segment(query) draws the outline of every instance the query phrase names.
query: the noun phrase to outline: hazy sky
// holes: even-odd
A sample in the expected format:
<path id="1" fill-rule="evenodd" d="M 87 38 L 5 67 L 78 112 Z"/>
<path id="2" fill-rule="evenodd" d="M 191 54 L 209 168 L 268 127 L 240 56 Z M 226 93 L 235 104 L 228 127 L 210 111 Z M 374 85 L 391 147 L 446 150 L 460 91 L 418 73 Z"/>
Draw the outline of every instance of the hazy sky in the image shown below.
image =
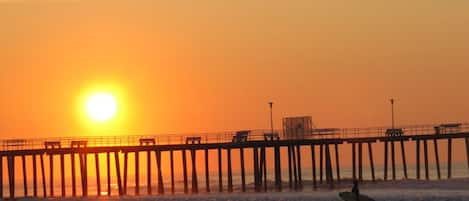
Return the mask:
<path id="1" fill-rule="evenodd" d="M 396 97 L 397 124 L 418 124 L 461 121 L 468 121 L 469 107 L 469 1 L 461 0 L 365 1 L 335 0 L 305 0 L 283 1 L 264 0 L 214 1 L 96 0 L 2 0 L 0 4 L 0 133 L 2 137 L 22 137 L 86 135 L 106 135 L 119 133 L 146 134 L 269 128 L 269 112 L 267 102 L 274 101 L 275 128 L 281 127 L 281 118 L 286 116 L 311 115 L 317 126 L 328 127 L 355 127 L 388 125 L 390 121 L 389 97 Z M 81 97 L 92 89 L 102 89 L 117 94 L 120 110 L 115 121 L 106 125 L 95 125 L 81 115 Z"/>

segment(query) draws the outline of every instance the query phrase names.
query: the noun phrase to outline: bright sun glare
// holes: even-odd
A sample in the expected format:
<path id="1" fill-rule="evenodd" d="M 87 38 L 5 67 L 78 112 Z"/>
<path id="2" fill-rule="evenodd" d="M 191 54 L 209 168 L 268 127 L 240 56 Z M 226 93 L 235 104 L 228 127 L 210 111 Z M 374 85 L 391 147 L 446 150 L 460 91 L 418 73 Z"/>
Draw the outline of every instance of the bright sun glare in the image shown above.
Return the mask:
<path id="1" fill-rule="evenodd" d="M 92 95 L 87 99 L 86 104 L 86 111 L 89 117 L 93 120 L 99 122 L 103 122 L 109 120 L 114 117 L 117 111 L 117 103 L 115 98 L 113 95 L 106 93 L 98 93 Z"/>

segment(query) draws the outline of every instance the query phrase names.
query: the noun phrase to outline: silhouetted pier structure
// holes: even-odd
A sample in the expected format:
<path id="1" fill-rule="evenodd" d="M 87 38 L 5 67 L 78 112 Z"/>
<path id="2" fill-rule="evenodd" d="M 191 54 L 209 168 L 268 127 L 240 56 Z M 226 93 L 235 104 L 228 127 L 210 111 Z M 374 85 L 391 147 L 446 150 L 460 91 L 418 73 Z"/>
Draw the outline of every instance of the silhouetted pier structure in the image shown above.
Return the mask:
<path id="1" fill-rule="evenodd" d="M 367 160 L 363 158 L 363 152 L 368 150 L 371 180 L 376 181 L 374 154 L 372 148 L 372 143 L 384 143 L 384 180 L 388 180 L 388 172 L 391 171 L 392 180 L 396 180 L 396 144 L 401 150 L 403 177 L 408 178 L 406 154 L 412 150 L 405 150 L 405 143 L 416 143 L 416 179 L 421 179 L 421 150 L 423 144 L 425 179 L 429 180 L 429 163 L 428 142 L 434 143 L 434 154 L 438 179 L 442 179 L 438 149 L 438 142 L 447 142 L 447 179 L 452 177 L 452 141 L 460 139 L 464 140 L 466 146 L 467 162 L 469 169 L 469 124 L 443 124 L 439 125 L 411 126 L 401 128 L 399 132 L 383 128 L 345 129 L 312 129 L 309 135 L 298 137 L 283 137 L 282 132 L 274 133 L 267 131 L 241 131 L 230 133 L 181 136 L 142 136 L 70 139 L 24 140 L 2 140 L 0 155 L 0 199 L 13 198 L 26 196 L 43 197 L 88 196 L 88 173 L 87 156 L 95 156 L 96 191 L 93 195 L 102 196 L 101 170 L 107 171 L 106 194 L 111 196 L 111 170 L 114 169 L 119 196 L 128 194 L 129 154 L 134 154 L 135 176 L 135 196 L 140 194 L 140 169 L 139 153 L 146 153 L 147 159 L 146 194 L 155 194 L 152 190 L 152 171 L 156 172 L 157 194 L 166 194 L 164 184 L 169 178 L 163 178 L 162 164 L 169 162 L 170 168 L 170 193 L 176 193 L 175 170 L 176 165 L 182 169 L 184 193 L 196 193 L 200 192 L 197 168 L 197 163 L 204 164 L 205 172 L 205 192 L 211 192 L 209 160 L 217 160 L 218 168 L 218 191 L 234 192 L 233 177 L 232 150 L 239 150 L 240 182 L 240 192 L 248 191 L 245 166 L 245 149 L 251 149 L 253 154 L 253 186 L 255 191 L 266 191 L 271 188 L 278 190 L 285 188 L 303 189 L 305 180 L 312 180 L 312 188 L 316 189 L 319 183 L 325 183 L 332 187 L 341 180 L 339 147 L 344 144 L 351 144 L 352 178 L 363 181 L 364 170 L 363 163 Z M 60 162 L 60 194 L 56 194 L 54 187 L 54 159 L 57 155 Z M 303 176 L 302 157 L 311 157 L 312 174 L 310 179 Z M 15 195 L 15 177 L 23 176 L 23 195 Z M 271 159 L 274 165 L 273 184 L 268 183 L 266 163 Z M 65 171 L 71 171 L 71 181 L 72 193 L 67 196 L 65 188 Z M 286 182 L 282 177 L 282 161 L 288 165 L 288 177 Z M 77 191 L 76 167 L 80 170 L 81 192 Z M 8 182 L 4 184 L 3 177 L 4 159 L 6 159 Z M 22 170 L 15 170 L 15 157 L 22 161 Z M 32 192 L 28 191 L 30 183 L 27 172 L 32 167 Z M 174 154 L 181 154 L 182 164 L 174 164 Z M 302 156 L 301 147 L 310 148 L 310 156 Z M 106 156 L 106 166 L 100 166 L 100 155 Z M 169 153 L 169 161 L 162 161 L 162 152 Z M 282 160 L 281 149 L 287 150 L 287 160 Z M 217 158 L 208 158 L 211 150 L 216 151 Z M 49 161 L 49 175 L 47 175 L 44 157 Z M 269 149 L 273 151 L 273 158 L 267 158 L 266 153 Z M 204 152 L 204 159 L 197 159 L 197 152 Z M 190 188 L 188 181 L 188 166 L 191 171 L 191 183 Z M 4 193 L 3 186 L 8 184 L 9 194 Z M 65 169 L 65 162 L 70 162 L 70 169 Z M 75 157 L 79 157 L 79 166 L 75 165 Z M 223 176 L 227 177 L 227 185 L 223 184 Z M 152 169 L 151 162 L 155 162 L 156 170 Z M 223 168 L 227 169 L 227 175 L 223 175 Z M 190 163 L 188 163 L 187 154 L 190 153 Z M 70 161 L 65 160 L 66 155 L 70 156 Z M 152 160 L 151 154 L 155 154 L 155 161 Z M 29 165 L 26 158 L 32 158 Z M 226 165 L 222 162 L 226 155 Z M 119 161 L 123 158 L 123 164 Z"/>

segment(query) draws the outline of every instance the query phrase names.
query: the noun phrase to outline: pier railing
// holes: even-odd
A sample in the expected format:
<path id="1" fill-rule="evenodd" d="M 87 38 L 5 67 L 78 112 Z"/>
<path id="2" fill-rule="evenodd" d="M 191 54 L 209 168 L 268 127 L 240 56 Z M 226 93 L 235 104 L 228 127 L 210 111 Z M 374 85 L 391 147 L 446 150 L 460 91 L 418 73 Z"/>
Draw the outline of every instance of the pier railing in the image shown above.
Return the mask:
<path id="1" fill-rule="evenodd" d="M 59 138 L 18 139 L 6 139 L 0 140 L 0 150 L 4 151 L 9 150 L 43 149 L 45 142 L 60 142 L 61 147 L 65 148 L 70 147 L 73 141 L 87 141 L 87 147 L 106 146 L 135 146 L 140 145 L 140 139 L 154 139 L 156 144 L 160 145 L 181 144 L 186 144 L 186 139 L 195 137 L 200 138 L 200 143 L 228 143 L 233 141 L 236 131 L 230 132 L 206 133 L 183 134 L 163 135 L 140 135 L 118 136 L 98 136 Z M 277 130 L 273 133 L 278 134 L 280 140 L 297 139 L 335 139 L 356 138 L 379 137 L 384 137 L 388 136 L 387 131 L 390 127 L 372 127 L 368 128 L 321 128 L 305 131 L 300 135 L 286 135 L 284 131 Z M 462 123 L 460 124 L 438 124 L 416 125 L 402 126 L 398 128 L 402 130 L 402 135 L 418 135 L 445 134 L 469 132 L 469 123 Z M 271 130 L 251 130 L 246 140 L 249 141 L 260 141 L 265 140 L 267 134 L 271 134 Z"/>

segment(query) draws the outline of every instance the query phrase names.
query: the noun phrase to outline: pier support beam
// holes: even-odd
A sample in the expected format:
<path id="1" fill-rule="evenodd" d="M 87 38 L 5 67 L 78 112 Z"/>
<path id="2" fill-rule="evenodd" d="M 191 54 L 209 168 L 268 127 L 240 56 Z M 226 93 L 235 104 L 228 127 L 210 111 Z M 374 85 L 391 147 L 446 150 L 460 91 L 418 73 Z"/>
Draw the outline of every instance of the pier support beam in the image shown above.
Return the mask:
<path id="1" fill-rule="evenodd" d="M 281 173 L 281 164 L 280 147 L 277 145 L 276 144 L 274 148 L 274 152 L 275 174 L 275 180 L 276 188 L 279 192 L 282 188 Z"/>
<path id="2" fill-rule="evenodd" d="M 424 155 L 425 175 L 426 180 L 429 180 L 429 173 L 428 158 L 428 151 L 427 140 L 425 140 L 423 141 L 424 145 Z"/>
<path id="3" fill-rule="evenodd" d="M 53 154 L 49 154 L 49 163 L 50 161 L 49 168 L 49 174 L 50 172 L 49 176 L 50 182 L 49 180 L 50 184 L 50 197 L 54 197 L 54 171 L 53 158 Z"/>
<path id="4" fill-rule="evenodd" d="M 297 159 L 297 161 L 298 165 L 297 164 L 298 170 L 298 184 L 300 189 L 302 189 L 303 185 L 302 179 L 301 156 L 301 146 L 299 145 L 298 144 L 296 148 L 297 154 L 296 153 Z M 265 190 L 267 190 L 267 183 L 266 166 L 266 161 L 264 160 L 264 175 Z M 265 152 L 264 150 L 264 159 L 267 158 L 265 156 Z"/>
<path id="5" fill-rule="evenodd" d="M 96 174 L 96 178 L 97 192 L 97 196 L 100 196 L 101 194 L 101 184 L 100 179 L 99 158 L 99 154 L 97 153 L 95 153 L 95 160 Z"/>
<path id="6" fill-rule="evenodd" d="M 244 155 L 244 149 L 242 148 L 240 148 L 240 157 L 241 173 L 241 186 L 242 192 L 245 192 L 246 190 L 245 172 L 245 168 Z M 277 180 L 276 181 L 277 183 Z"/>
<path id="7" fill-rule="evenodd" d="M 392 180 L 396 180 L 396 170 L 395 155 L 395 145 L 394 141 L 391 141 L 391 156 L 392 172 Z"/>
<path id="8" fill-rule="evenodd" d="M 115 153 L 114 151 L 115 157 L 116 173 L 118 187 L 118 191 L 120 196 L 124 195 L 124 193 L 122 189 L 121 173 L 120 169 L 119 154 L 117 151 Z"/>
<path id="9" fill-rule="evenodd" d="M 107 170 L 107 195 L 110 196 L 111 194 L 111 176 L 110 159 L 110 152 L 107 152 L 106 154 Z"/>
<path id="10" fill-rule="evenodd" d="M 152 190 L 151 177 L 152 173 L 151 175 L 151 151 L 147 151 L 147 194 L 150 195 L 152 194 Z"/>
<path id="11" fill-rule="evenodd" d="M 420 178 L 420 140 L 416 140 L 415 143 L 416 141 L 416 179 L 419 180 Z"/>
<path id="12" fill-rule="evenodd" d="M 191 153 L 192 171 L 192 180 L 191 178 L 192 184 L 192 193 L 197 193 L 199 192 L 198 187 L 198 181 L 196 165 L 196 151 L 195 149 L 191 149 Z"/>
<path id="13" fill-rule="evenodd" d="M 135 195 L 139 195 L 140 186 L 139 183 L 140 185 L 139 174 L 139 152 L 137 151 L 135 151 Z"/>
<path id="14" fill-rule="evenodd" d="M 451 178 L 452 174 L 452 147 L 452 139 L 450 138 L 448 138 L 448 167 L 447 165 L 448 169 L 448 174 L 447 178 Z"/>
<path id="15" fill-rule="evenodd" d="M 60 154 L 60 161 L 61 177 L 61 196 L 64 197 L 66 196 L 65 181 L 65 163 L 64 154 L 62 154 L 64 153 Z"/>
<path id="16" fill-rule="evenodd" d="M 28 196 L 28 192 L 27 179 L 26 162 L 26 160 L 25 155 L 21 155 L 22 162 L 23 178 L 24 195 L 26 197 Z"/>
<path id="17" fill-rule="evenodd" d="M 294 189 L 297 190 L 298 188 L 298 180 L 297 163 L 297 159 L 295 150 L 295 146 L 292 146 L 291 144 L 291 153 L 293 160 L 293 168 L 294 184 Z"/>
<path id="18" fill-rule="evenodd" d="M 171 185 L 171 193 L 174 194 L 175 192 L 175 188 L 174 171 L 174 160 L 173 151 L 171 148 L 170 153 L 170 169 Z"/>
<path id="19" fill-rule="evenodd" d="M 222 192 L 223 191 L 222 174 L 222 157 L 221 148 L 219 148 L 217 149 L 218 159 L 218 177 L 219 183 L 218 181 L 219 185 L 219 192 Z"/>
<path id="20" fill-rule="evenodd" d="M 36 155 L 34 154 L 32 155 L 33 171 L 33 195 L 34 197 L 38 197 L 38 193 L 37 176 L 37 166 Z M 0 186 L 0 190 L 1 194 L 0 199 L 4 198 L 3 197 L 3 176 L 0 176 L 0 182 L 2 185 Z M 3 173 L 3 171 L 2 167 L 0 167 L 0 175 L 4 174 Z M 2 165 L 2 158 L 4 157 L 0 157 L 0 166 L 3 166 Z"/>
<path id="21" fill-rule="evenodd" d="M 293 187 L 292 172 L 293 171 L 292 168 L 292 164 L 291 151 L 291 147 L 289 146 L 287 146 L 288 158 L 288 167 L 289 183 L 289 188 L 291 189 Z M 257 157 L 256 155 L 258 154 L 255 154 L 255 157 Z M 255 167 L 256 169 L 256 164 Z M 257 177 L 256 178 L 257 180 Z"/>
<path id="22" fill-rule="evenodd" d="M 387 180 L 388 172 L 388 141 L 384 141 L 385 145 L 384 143 L 384 178 L 385 182 Z"/>
<path id="23" fill-rule="evenodd" d="M 184 193 L 188 194 L 188 182 L 187 167 L 186 150 L 184 149 L 180 151 L 182 152 L 182 153 L 183 173 L 184 189 Z"/>
<path id="24" fill-rule="evenodd" d="M 209 151 L 206 147 L 205 152 L 205 176 L 206 188 L 206 192 L 210 192 L 210 183 L 209 166 Z M 245 165 L 243 164 L 242 164 L 243 166 Z"/>
<path id="25" fill-rule="evenodd" d="M 374 183 L 375 179 L 375 171 L 372 150 L 372 146 L 371 142 L 368 142 L 368 143 L 369 159 L 371 171 L 372 180 Z"/>
<path id="26" fill-rule="evenodd" d="M 157 176 L 158 190 L 158 194 L 164 194 L 164 185 L 162 171 L 161 150 L 156 150 L 155 153 L 156 162 L 157 172 Z"/>
<path id="27" fill-rule="evenodd" d="M 3 184 L 3 155 L 0 155 L 0 200 L 3 200 L 4 199 Z M 35 167 L 33 170 L 36 171 Z M 35 155 L 32 156 L 35 157 Z"/>
<path id="28" fill-rule="evenodd" d="M 434 146 L 435 158 L 436 167 L 438 179 L 441 179 L 440 164 L 439 160 L 438 145 L 436 137 L 433 141 Z"/>
<path id="29" fill-rule="evenodd" d="M 10 155 L 8 157 L 7 155 L 8 165 L 8 169 L 9 183 L 10 199 L 14 200 L 15 198 L 15 169 L 14 165 L 15 161 L 14 160 L 14 156 Z"/>
<path id="30" fill-rule="evenodd" d="M 124 165 L 123 170 L 123 192 L 125 196 L 127 193 L 128 176 L 128 152 L 124 152 L 124 162 L 123 167 Z"/>
<path id="31" fill-rule="evenodd" d="M 75 197 L 76 195 L 76 178 L 75 161 L 75 154 L 73 150 L 71 154 L 70 153 L 71 163 L 71 175 L 72 179 L 71 177 L 72 183 L 72 196 Z"/>
<path id="32" fill-rule="evenodd" d="M 331 159 L 330 149 L 329 144 L 324 145 L 326 146 L 326 177 L 329 184 L 330 188 L 333 188 L 334 184 L 333 183 L 333 175 Z"/>
<path id="33" fill-rule="evenodd" d="M 323 182 L 323 176 L 324 158 L 323 160 L 324 152 L 324 145 L 322 144 L 320 144 L 320 156 L 319 160 L 320 166 L 319 164 L 320 172 L 319 170 L 320 181 L 321 185 Z M 355 172 L 354 170 L 354 174 L 355 175 Z M 354 178 L 356 177 L 354 176 Z M 353 145 L 354 147 L 354 144 Z"/>
<path id="34" fill-rule="evenodd" d="M 466 137 L 465 140 L 466 153 L 467 165 L 468 171 L 469 169 L 469 138 Z"/>
<path id="35" fill-rule="evenodd" d="M 356 144 L 354 143 L 352 143 L 352 168 L 353 180 L 356 180 L 357 179 L 356 172 Z"/>
<path id="36" fill-rule="evenodd" d="M 315 151 L 315 147 L 312 143 L 311 145 L 311 152 L 312 172 L 313 188 L 314 189 L 318 188 L 317 187 L 316 176 L 316 160 Z"/>
<path id="37" fill-rule="evenodd" d="M 229 148 L 226 149 L 227 153 L 227 166 L 228 182 L 228 190 L 229 192 L 233 192 L 233 184 L 232 171 L 231 154 L 231 149 Z"/>
<path id="38" fill-rule="evenodd" d="M 404 178 L 407 179 L 408 179 L 407 168 L 406 159 L 406 155 L 405 151 L 404 142 L 403 140 L 400 141 L 401 149 L 401 154 L 403 166 Z"/>
<path id="39" fill-rule="evenodd" d="M 337 177 L 337 181 L 339 184 L 341 179 L 340 174 L 340 166 L 339 153 L 338 144 L 336 144 L 338 143 L 334 144 L 335 152 L 336 170 Z"/>
<path id="40" fill-rule="evenodd" d="M 363 159 L 362 143 L 358 143 L 358 149 L 359 151 L 358 156 L 359 166 L 358 170 L 360 171 L 358 171 L 359 177 L 359 181 L 363 181 L 363 161 L 362 157 Z"/>
<path id="41" fill-rule="evenodd" d="M 43 193 L 43 197 L 46 198 L 47 196 L 47 192 L 46 179 L 44 163 L 44 159 L 43 154 L 40 154 L 40 159 L 41 171 L 42 181 Z"/>

